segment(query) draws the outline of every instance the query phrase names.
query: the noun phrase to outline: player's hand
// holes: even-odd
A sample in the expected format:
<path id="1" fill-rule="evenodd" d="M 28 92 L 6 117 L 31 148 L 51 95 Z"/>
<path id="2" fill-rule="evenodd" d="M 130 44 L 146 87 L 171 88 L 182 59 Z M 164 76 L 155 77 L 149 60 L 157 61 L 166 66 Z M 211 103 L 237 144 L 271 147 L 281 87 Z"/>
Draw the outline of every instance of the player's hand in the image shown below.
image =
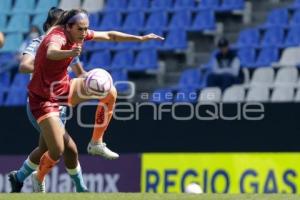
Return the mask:
<path id="1" fill-rule="evenodd" d="M 81 46 L 77 46 L 73 48 L 72 51 L 72 57 L 75 57 L 80 55 L 82 50 Z"/>
<path id="2" fill-rule="evenodd" d="M 164 38 L 153 33 L 149 33 L 151 34 L 146 34 L 148 35 L 141 36 L 141 40 L 143 41 L 156 40 L 160 41 L 164 40 Z"/>

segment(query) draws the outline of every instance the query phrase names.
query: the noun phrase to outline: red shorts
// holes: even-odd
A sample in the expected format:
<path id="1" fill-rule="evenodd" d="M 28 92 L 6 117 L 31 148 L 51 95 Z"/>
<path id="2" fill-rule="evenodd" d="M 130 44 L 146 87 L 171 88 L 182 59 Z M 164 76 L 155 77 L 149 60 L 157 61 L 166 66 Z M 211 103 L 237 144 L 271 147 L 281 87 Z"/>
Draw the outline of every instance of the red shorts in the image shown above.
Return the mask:
<path id="1" fill-rule="evenodd" d="M 64 100 L 54 101 L 47 99 L 41 97 L 31 92 L 28 93 L 29 99 L 29 103 L 30 109 L 34 117 L 37 121 L 39 123 L 43 120 L 49 117 L 54 116 L 58 116 L 59 118 L 59 106 L 63 105 L 67 105 L 68 101 L 68 99 Z"/>

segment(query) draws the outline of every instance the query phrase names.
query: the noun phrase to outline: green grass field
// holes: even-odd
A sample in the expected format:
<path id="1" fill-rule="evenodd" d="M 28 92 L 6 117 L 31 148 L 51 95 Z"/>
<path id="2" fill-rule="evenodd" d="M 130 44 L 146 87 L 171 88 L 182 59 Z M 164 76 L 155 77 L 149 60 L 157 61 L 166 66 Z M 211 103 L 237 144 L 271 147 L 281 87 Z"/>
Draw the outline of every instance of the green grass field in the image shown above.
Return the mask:
<path id="1" fill-rule="evenodd" d="M 0 194 L 0 200 L 300 200 L 300 195 L 278 195 L 274 194 L 270 195 L 253 195 L 249 194 L 245 195 L 213 194 L 215 195 L 209 194 L 200 195 L 180 194 L 154 194 L 132 193 L 115 193 L 111 194 L 95 193 L 82 194 L 74 193 L 56 194 L 54 193 L 42 194 L 37 194 L 24 193 L 20 194 Z"/>

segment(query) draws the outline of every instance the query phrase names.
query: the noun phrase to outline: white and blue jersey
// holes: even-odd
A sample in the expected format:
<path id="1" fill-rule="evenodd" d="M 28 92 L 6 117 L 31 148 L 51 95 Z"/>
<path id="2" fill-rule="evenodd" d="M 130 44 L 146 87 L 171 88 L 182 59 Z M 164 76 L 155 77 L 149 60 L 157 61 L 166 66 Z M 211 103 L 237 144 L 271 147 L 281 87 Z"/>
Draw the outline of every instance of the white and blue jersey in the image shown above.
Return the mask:
<path id="1" fill-rule="evenodd" d="M 32 40 L 29 44 L 25 49 L 22 54 L 25 55 L 23 54 L 28 54 L 33 56 L 34 58 L 36 55 L 36 53 L 39 46 L 44 37 L 44 36 L 45 35 L 41 36 Z M 80 60 L 78 56 L 76 58 L 75 56 L 69 66 L 71 67 L 72 66 L 76 64 L 80 63 Z"/>
<path id="2" fill-rule="evenodd" d="M 41 41 L 43 40 L 44 36 L 40 36 L 40 37 L 33 39 L 25 49 L 22 54 L 24 55 L 27 54 L 32 55 L 34 58 L 36 55 L 37 50 L 40 45 Z M 27 110 L 27 115 L 30 121 L 34 127 L 39 133 L 40 131 L 40 129 L 38 124 L 36 120 L 33 116 L 30 110 L 28 102 L 27 101 L 26 112 Z M 59 109 L 60 114 L 60 118 L 63 124 L 67 123 L 66 122 L 66 117 L 67 107 L 65 106 L 60 106 Z M 80 60 L 78 56 L 76 58 L 75 56 L 69 66 L 71 67 L 76 64 L 80 63 Z"/>

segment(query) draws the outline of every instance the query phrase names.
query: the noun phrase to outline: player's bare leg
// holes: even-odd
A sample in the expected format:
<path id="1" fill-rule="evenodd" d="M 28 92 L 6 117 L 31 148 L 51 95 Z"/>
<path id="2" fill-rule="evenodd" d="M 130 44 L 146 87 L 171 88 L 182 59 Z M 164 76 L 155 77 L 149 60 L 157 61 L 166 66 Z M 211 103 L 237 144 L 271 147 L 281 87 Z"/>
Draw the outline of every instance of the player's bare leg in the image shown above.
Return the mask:
<path id="1" fill-rule="evenodd" d="M 47 145 L 48 149 L 43 155 L 40 160 L 40 163 L 37 172 L 32 174 L 33 187 L 35 192 L 45 192 L 45 177 L 49 172 L 56 164 L 59 160 L 64 151 L 64 137 L 65 131 L 64 126 L 60 119 L 57 114 L 57 116 L 52 116 L 45 119 L 40 122 L 39 125 L 45 141 Z"/>

